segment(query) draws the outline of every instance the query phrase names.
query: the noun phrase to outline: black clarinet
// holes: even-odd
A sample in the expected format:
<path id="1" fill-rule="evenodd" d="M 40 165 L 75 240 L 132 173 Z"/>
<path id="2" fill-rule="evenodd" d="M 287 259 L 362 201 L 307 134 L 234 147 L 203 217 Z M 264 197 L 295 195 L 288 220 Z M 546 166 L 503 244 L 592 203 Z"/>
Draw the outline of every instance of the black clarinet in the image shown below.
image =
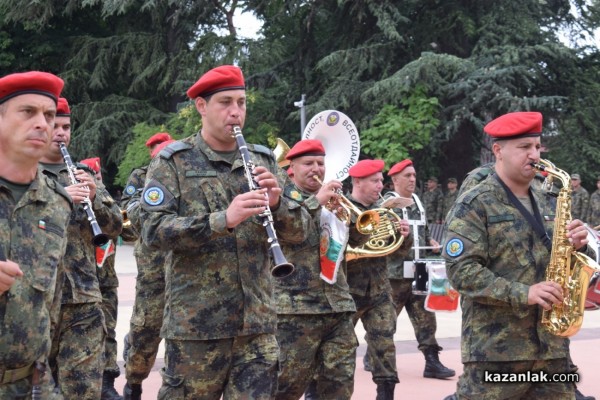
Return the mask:
<path id="1" fill-rule="evenodd" d="M 83 208 L 87 215 L 87 218 L 90 223 L 94 235 L 92 242 L 95 246 L 100 247 L 106 244 L 109 240 L 108 236 L 103 233 L 97 221 L 92 208 L 92 204 L 90 199 L 87 196 L 83 201 Z M 68 170 L 70 179 L 72 184 L 76 184 L 79 183 L 75 176 L 76 167 L 73 163 L 71 158 L 64 143 L 60 143 L 59 146 L 66 165 Z"/>
<path id="2" fill-rule="evenodd" d="M 295 269 L 293 265 L 287 261 L 280 247 L 274 227 L 272 213 L 267 202 L 266 210 L 258 215 L 261 217 L 268 236 L 268 241 L 275 266 L 271 270 L 271 275 L 276 278 L 283 278 L 291 274 Z M 244 164 L 245 172 L 250 190 L 259 190 L 260 188 L 254 179 L 252 173 L 255 166 L 251 160 L 245 139 L 239 126 L 233 128 L 234 135 Z M 268 202 L 268 194 L 265 193 L 265 196 Z"/>

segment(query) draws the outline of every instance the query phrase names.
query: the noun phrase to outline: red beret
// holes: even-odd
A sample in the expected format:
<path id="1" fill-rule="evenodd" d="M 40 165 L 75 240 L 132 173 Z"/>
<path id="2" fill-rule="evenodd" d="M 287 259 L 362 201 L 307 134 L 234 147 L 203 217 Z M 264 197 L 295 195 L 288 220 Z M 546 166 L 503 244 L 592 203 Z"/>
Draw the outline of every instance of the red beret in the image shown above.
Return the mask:
<path id="1" fill-rule="evenodd" d="M 56 116 L 69 116 L 71 115 L 69 106 L 68 102 L 66 98 L 61 97 L 58 99 L 57 108 L 57 112 Z"/>
<path id="2" fill-rule="evenodd" d="M 505 114 L 491 121 L 484 127 L 484 131 L 493 138 L 498 139 L 513 139 L 519 137 L 532 137 L 541 136 L 542 130 L 542 114 L 539 112 L 515 112 L 511 113 Z"/>
<path id="3" fill-rule="evenodd" d="M 100 160 L 99 156 L 94 158 L 90 158 L 86 159 L 80 161 L 80 163 L 84 164 L 91 168 L 94 172 L 99 173 L 100 171 Z"/>
<path id="4" fill-rule="evenodd" d="M 291 160 L 297 157 L 310 155 L 315 156 L 323 156 L 326 154 L 323 146 L 320 140 L 314 139 L 305 139 L 297 142 L 287 154 L 285 158 L 288 160 Z"/>
<path id="5" fill-rule="evenodd" d="M 154 145 L 170 140 L 172 140 L 171 136 L 168 133 L 162 132 L 155 134 L 149 138 L 145 144 L 148 148 L 152 147 Z"/>
<path id="6" fill-rule="evenodd" d="M 151 157 L 153 158 L 162 150 L 171 143 L 175 142 L 176 141 L 172 139 L 168 139 L 170 140 L 167 140 L 158 144 L 151 152 Z"/>
<path id="7" fill-rule="evenodd" d="M 361 160 L 348 170 L 350 177 L 361 178 L 366 177 L 381 171 L 383 170 L 385 164 L 383 160 Z"/>
<path id="8" fill-rule="evenodd" d="M 398 173 L 402 172 L 406 167 L 413 165 L 413 163 L 410 159 L 406 159 L 400 162 L 399 162 L 392 167 L 388 172 L 388 176 L 391 176 Z"/>
<path id="9" fill-rule="evenodd" d="M 56 103 L 65 83 L 62 79 L 52 74 L 38 71 L 31 71 L 29 72 L 11 74 L 0 78 L 0 104 L 16 96 L 26 94 L 38 94 L 47 96 L 52 98 Z"/>
<path id="10" fill-rule="evenodd" d="M 218 92 L 228 90 L 245 90 L 245 85 L 244 78 L 240 68 L 232 65 L 223 65 L 210 70 L 200 77 L 200 78 L 193 86 L 188 89 L 187 94 L 192 100 L 198 97 L 206 97 Z"/>

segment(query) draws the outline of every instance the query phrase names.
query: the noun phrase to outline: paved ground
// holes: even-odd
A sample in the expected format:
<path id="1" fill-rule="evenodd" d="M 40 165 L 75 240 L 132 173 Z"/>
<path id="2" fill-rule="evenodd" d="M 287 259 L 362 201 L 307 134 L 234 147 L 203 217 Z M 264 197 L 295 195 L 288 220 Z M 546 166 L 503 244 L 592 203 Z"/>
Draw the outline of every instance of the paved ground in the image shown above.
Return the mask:
<path id="1" fill-rule="evenodd" d="M 412 326 L 404 312 L 398 319 L 397 332 L 395 336 L 398 368 L 401 382 L 396 388 L 395 399 L 439 400 L 454 392 L 457 378 L 445 380 L 427 379 L 422 377 L 424 362 L 422 354 L 418 350 Z M 600 369 L 600 310 L 586 313 L 581 331 L 572 338 L 571 348 L 573 361 L 580 367 L 581 379 L 579 387 L 583 393 L 596 396 L 600 400 L 600 381 L 596 378 Z M 122 368 L 122 339 L 128 330 L 135 292 L 136 265 L 133 256 L 133 247 L 129 245 L 118 246 L 117 253 L 116 266 L 120 281 L 119 294 L 119 311 L 117 331 L 117 337 L 121 339 L 119 343 L 119 362 Z M 438 328 L 437 337 L 444 350 L 441 354 L 441 360 L 447 366 L 456 370 L 458 375 L 462 370 L 460 359 L 460 311 L 453 313 L 437 313 Z M 353 399 L 362 400 L 375 398 L 375 386 L 371 380 L 371 375 L 362 369 L 362 359 L 365 352 L 364 331 L 359 322 L 356 331 L 360 344 L 357 356 L 357 366 Z M 156 364 L 150 376 L 143 384 L 143 400 L 155 399 L 162 380 L 158 372 L 164 364 L 162 344 Z M 117 390 L 121 393 L 125 382 L 123 369 L 122 374 L 116 381 Z"/>

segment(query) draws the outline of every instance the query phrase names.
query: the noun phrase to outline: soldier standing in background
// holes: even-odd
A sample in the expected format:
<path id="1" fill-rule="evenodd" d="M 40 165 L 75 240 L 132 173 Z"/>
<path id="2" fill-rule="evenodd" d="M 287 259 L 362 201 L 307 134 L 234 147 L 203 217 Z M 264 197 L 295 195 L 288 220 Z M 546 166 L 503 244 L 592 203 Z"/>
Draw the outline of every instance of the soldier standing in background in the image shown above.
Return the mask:
<path id="1" fill-rule="evenodd" d="M 589 209 L 588 215 L 586 221 L 593 227 L 600 225 L 600 177 L 598 177 L 596 184 L 597 190 L 590 196 Z"/>
<path id="2" fill-rule="evenodd" d="M 117 243 L 110 240 L 106 245 L 96 249 L 96 257 L 97 273 L 102 299 L 101 308 L 104 315 L 107 331 L 104 350 L 105 364 L 103 372 L 101 400 L 123 400 L 114 387 L 114 381 L 120 374 L 120 369 L 117 363 L 117 354 L 118 348 L 116 338 L 116 328 L 118 312 L 118 290 L 119 282 L 115 268 L 116 248 Z M 96 181 L 103 183 L 99 156 L 79 161 L 94 171 Z"/>
<path id="3" fill-rule="evenodd" d="M 104 369 L 104 346 L 106 330 L 105 320 L 101 307 L 102 297 L 96 272 L 96 249 L 92 241 L 93 233 L 82 203 L 89 198 L 97 221 L 103 233 L 114 241 L 121 232 L 122 224 L 121 214 L 117 205 L 101 183 L 97 183 L 93 175 L 93 171 L 83 164 L 77 164 L 77 169 L 73 172 L 79 183 L 73 185 L 59 146 L 62 142 L 68 147 L 71 137 L 70 110 L 66 99 L 60 97 L 58 105 L 52 144 L 40 162 L 44 173 L 64 186 L 75 204 L 68 230 L 68 241 L 67 250 L 64 258 L 65 272 L 59 327 L 53 340 L 50 362 L 57 380 L 57 384 L 66 399 L 97 399 L 101 398 L 102 376 Z"/>
<path id="4" fill-rule="evenodd" d="M 0 78 L 0 319 L 2 323 L 2 332 L 0 336 L 0 399 L 31 399 L 33 386 L 43 399 L 63 399 L 60 395 L 53 393 L 54 383 L 51 374 L 45 373 L 48 363 L 52 334 L 60 308 L 60 293 L 64 269 L 61 262 L 67 246 L 67 227 L 71 211 L 71 199 L 65 190 L 54 181 L 44 176 L 38 168 L 38 162 L 50 146 L 55 118 L 57 100 L 63 87 L 63 80 L 49 73 L 33 71 L 8 75 Z"/>
<path id="5" fill-rule="evenodd" d="M 452 177 L 447 180 L 447 191 L 443 198 L 442 217 L 442 223 L 444 223 L 447 215 L 449 211 L 452 207 L 456 200 L 458 195 L 457 184 L 457 179 Z"/>
<path id="6" fill-rule="evenodd" d="M 589 199 L 590 197 L 588 192 L 581 184 L 581 179 L 579 174 L 575 173 L 571 175 L 572 194 L 571 205 L 571 213 L 573 219 L 579 219 L 583 220 L 587 218 L 589 206 Z"/>
<path id="7" fill-rule="evenodd" d="M 274 227 L 280 239 L 295 244 L 306 240 L 310 217 L 304 207 L 281 196 L 285 181 L 277 179 L 278 168 L 272 151 L 263 146 L 247 145 L 254 167 L 244 162 L 233 134 L 234 128 L 244 126 L 246 114 L 246 93 L 243 75 L 238 67 L 227 65 L 208 70 L 187 92 L 202 118 L 202 129 L 197 134 L 167 146 L 150 164 L 141 203 L 143 216 L 142 239 L 150 247 L 171 252 L 166 263 L 165 313 L 161 335 L 165 340 L 165 365 L 161 372 L 164 380 L 157 399 L 236 399 L 241 398 L 272 399 L 276 392 L 279 350 L 275 334 L 277 317 L 272 295 L 273 289 L 268 237 L 261 215 L 270 208 Z M 253 180 L 260 189 L 252 190 L 246 172 L 253 174 Z"/>
<path id="8" fill-rule="evenodd" d="M 396 328 L 396 315 L 391 295 L 391 287 L 388 277 L 385 257 L 361 258 L 347 262 L 347 277 L 351 293 L 356 305 L 357 311 L 353 318 L 354 324 L 361 320 L 366 332 L 366 339 L 369 347 L 370 360 L 372 368 L 372 378 L 377 386 L 377 400 L 392 400 L 394 396 L 395 385 L 399 382 L 396 364 L 396 353 L 394 339 Z M 361 211 L 378 208 L 380 204 L 379 198 L 383 185 L 383 176 L 382 172 L 384 165 L 383 160 L 362 160 L 349 169 L 349 173 L 352 178 L 352 194 L 347 197 Z M 403 224 L 401 233 L 404 237 L 408 236 L 408 225 Z M 352 225 L 356 222 L 357 216 L 353 214 Z"/>
<path id="9" fill-rule="evenodd" d="M 169 252 L 152 250 L 146 246 L 139 236 L 142 226 L 142 222 L 139 217 L 141 193 L 143 189 L 146 177 L 147 167 L 141 167 L 133 170 L 128 179 L 122 197 L 121 208 L 125 210 L 131 223 L 130 231 L 134 234 L 129 239 L 135 239 L 134 252 L 138 273 L 136 279 L 136 290 L 129 332 L 125 338 L 124 356 L 126 375 L 126 382 L 123 392 L 124 400 L 141 400 L 142 382 L 148 377 L 155 362 L 161 340 L 160 331 L 163 320 L 165 289 L 165 258 Z M 164 147 L 174 141 L 168 133 L 161 132 L 153 135 L 147 140 L 146 145 L 150 152 L 151 158 L 155 157 Z"/>
<path id="10" fill-rule="evenodd" d="M 430 224 L 440 224 L 445 215 L 442 214 L 443 204 L 443 194 L 441 190 L 438 186 L 438 179 L 435 177 L 430 177 L 426 184 L 426 190 L 423 191 L 422 198 L 427 218 L 427 222 Z"/>
<path id="11" fill-rule="evenodd" d="M 562 302 L 562 287 L 554 282 L 542 282 L 544 272 L 549 260 L 550 252 L 547 243 L 552 233 L 552 225 L 549 221 L 538 225 L 539 229 L 547 231 L 545 243 L 525 214 L 533 214 L 531 221 L 548 221 L 540 216 L 554 213 L 544 194 L 531 185 L 535 172 L 530 163 L 539 161 L 542 124 L 541 114 L 536 112 L 518 112 L 504 115 L 490 122 L 483 130 L 494 139 L 493 150 L 496 157 L 495 173 L 459 198 L 447 220 L 447 240 L 443 249 L 451 285 L 461 293 L 463 331 L 461 338 L 463 373 L 459 378 L 456 394 L 446 399 L 466 398 L 489 399 L 519 398 L 538 399 L 572 399 L 575 394 L 573 383 L 517 383 L 485 382 L 484 373 L 537 371 L 542 370 L 549 374 L 568 372 L 568 340 L 541 329 L 539 322 L 540 307 L 548 310 L 551 304 Z M 580 220 L 567 225 L 568 235 L 577 249 L 584 246 L 587 233 Z"/>

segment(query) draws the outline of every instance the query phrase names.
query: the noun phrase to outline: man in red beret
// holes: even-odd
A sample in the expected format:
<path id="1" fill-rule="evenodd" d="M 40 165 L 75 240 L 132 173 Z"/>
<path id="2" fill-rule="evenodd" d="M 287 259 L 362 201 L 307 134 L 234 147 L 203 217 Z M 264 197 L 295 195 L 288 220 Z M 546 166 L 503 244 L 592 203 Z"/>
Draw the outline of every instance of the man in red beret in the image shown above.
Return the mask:
<path id="1" fill-rule="evenodd" d="M 47 366 L 54 320 L 60 309 L 60 291 L 64 271 L 61 261 L 67 245 L 66 231 L 71 211 L 71 200 L 62 187 L 38 172 L 38 161 L 46 152 L 51 143 L 58 98 L 63 87 L 63 80 L 52 74 L 35 71 L 8 75 L 0 78 L 0 309 L 2 313 L 2 332 L 0 336 L 0 399 L 31 398 L 33 387 L 41 391 L 42 398 L 50 398 L 54 385 L 52 375 L 44 372 Z"/>
<path id="2" fill-rule="evenodd" d="M 387 271 L 392 290 L 392 297 L 395 307 L 396 319 L 405 307 L 418 340 L 418 348 L 424 354 L 426 362 L 423 377 L 443 379 L 455 376 L 455 371 L 446 367 L 440 362 L 438 353 L 441 349 L 435 337 L 437 326 L 435 313 L 425 310 L 425 295 L 413 293 L 414 272 L 414 261 L 424 258 L 425 253 L 423 248 L 431 249 L 439 253 L 440 245 L 430 235 L 427 223 L 427 216 L 424 205 L 415 193 L 417 179 L 414 165 L 410 159 L 406 159 L 394 165 L 387 174 L 391 177 L 394 189 L 384 195 L 384 201 L 390 199 L 399 199 L 406 200 L 403 205 L 393 210 L 407 220 L 412 229 L 411 240 L 413 244 L 391 254 L 386 257 Z"/>
<path id="3" fill-rule="evenodd" d="M 123 229 L 124 240 L 134 242 L 134 254 L 138 272 L 136 280 L 135 297 L 133 311 L 130 320 L 130 329 L 124 340 L 124 356 L 126 376 L 126 382 L 123 392 L 123 400 L 132 400 L 141 399 L 142 383 L 149 375 L 156 359 L 161 339 L 160 332 L 163 320 L 164 298 L 165 289 L 164 266 L 166 253 L 148 248 L 140 238 L 139 234 L 141 230 L 140 209 L 140 200 L 146 177 L 148 166 L 143 166 L 132 171 L 126 183 L 120 205 L 122 210 L 125 210 L 130 223 Z M 151 158 L 155 157 L 166 147 L 175 141 L 168 132 L 158 132 L 150 137 L 145 144 L 149 151 Z"/>
<path id="4" fill-rule="evenodd" d="M 568 339 L 552 333 L 540 323 L 540 314 L 563 302 L 564 288 L 557 282 L 543 280 L 552 253 L 553 209 L 543 192 L 531 184 L 537 171 L 530 165 L 540 160 L 542 117 L 538 112 L 517 112 L 504 115 L 490 122 L 483 130 L 493 139 L 492 149 L 496 158 L 495 172 L 458 199 L 447 219 L 447 233 L 443 250 L 448 276 L 452 285 L 462 296 L 462 321 L 463 331 L 461 337 L 463 372 L 458 381 L 457 394 L 447 398 L 535 398 L 572 399 L 576 395 L 573 382 L 547 382 L 535 379 L 525 382 L 506 382 L 497 379 L 498 373 L 524 373 L 539 374 L 539 370 L 549 375 L 568 372 Z M 566 221 L 566 237 L 559 240 L 582 251 L 586 251 L 587 231 L 580 220 Z M 567 216 L 555 215 L 563 219 Z"/>
<path id="5" fill-rule="evenodd" d="M 391 300 L 391 288 L 387 275 L 385 257 L 375 257 L 373 258 L 359 258 L 348 262 L 347 270 L 350 292 L 355 302 L 357 310 L 353 317 L 354 325 L 360 319 L 365 329 L 367 342 L 372 351 L 372 378 L 377 386 L 377 400 L 393 399 L 395 386 L 399 382 L 396 364 L 396 353 L 393 337 L 396 330 L 394 305 Z M 383 187 L 383 176 L 384 160 L 361 160 L 349 169 L 349 174 L 352 178 L 352 194 L 347 197 L 359 210 L 364 211 L 380 207 L 380 194 Z M 407 221 L 402 221 L 400 229 L 402 236 L 406 237 L 409 231 Z M 357 216 L 353 215 L 353 224 Z"/>
<path id="6" fill-rule="evenodd" d="M 65 267 L 65 285 L 62 292 L 62 304 L 57 331 L 53 338 L 50 360 L 60 391 L 65 398 L 100 398 L 104 367 L 105 321 L 104 314 L 101 308 L 102 295 L 96 270 L 96 248 L 93 242 L 94 234 L 86 209 L 91 206 L 94 217 L 103 234 L 107 235 L 109 239 L 115 240 L 121 231 L 122 221 L 120 210 L 102 183 L 95 180 L 93 170 L 84 164 L 78 163 L 71 170 L 67 165 L 60 148 L 62 142 L 68 148 L 71 138 L 71 115 L 68 101 L 64 98 L 59 100 L 56 120 L 51 145 L 39 162 L 44 174 L 66 189 L 75 204 L 71 219 L 66 233 L 69 244 L 63 260 Z"/>
<path id="7" fill-rule="evenodd" d="M 237 66 L 227 65 L 208 70 L 187 92 L 202 119 L 202 127 L 199 133 L 167 146 L 150 163 L 141 202 L 144 219 L 141 235 L 147 245 L 170 253 L 164 271 L 169 278 L 169 288 L 166 292 L 164 320 L 161 334 L 165 339 L 166 352 L 162 386 L 158 399 L 223 397 L 235 398 L 271 399 L 275 395 L 279 352 L 275 334 L 277 317 L 272 295 L 273 290 L 269 240 L 275 231 L 282 241 L 299 244 L 306 239 L 310 217 L 305 208 L 281 196 L 284 181 L 271 150 L 261 146 L 248 144 L 239 148 L 233 135 L 234 127 L 243 128 L 246 115 L 246 95 L 243 74 Z M 251 162 L 245 162 L 240 155 L 247 150 Z"/>
<path id="8" fill-rule="evenodd" d="M 297 142 L 285 156 L 290 162 L 289 171 L 292 182 L 284 188 L 284 197 L 306 208 L 312 217 L 307 240 L 300 244 L 282 243 L 282 249 L 296 269 L 291 277 L 275 280 L 275 300 L 278 315 L 277 338 L 281 353 L 276 399 L 299 399 L 308 387 L 316 366 L 316 381 L 306 398 L 329 399 L 350 399 L 353 393 L 356 352 L 357 345 L 352 318 L 356 308 L 349 292 L 345 269 L 344 251 L 349 240 L 351 246 L 361 245 L 368 237 L 357 233 L 355 226 L 349 227 L 334 214 L 338 191 L 342 189 L 341 182 L 334 180 L 322 184 L 325 174 L 325 150 L 320 140 L 308 139 Z"/>

